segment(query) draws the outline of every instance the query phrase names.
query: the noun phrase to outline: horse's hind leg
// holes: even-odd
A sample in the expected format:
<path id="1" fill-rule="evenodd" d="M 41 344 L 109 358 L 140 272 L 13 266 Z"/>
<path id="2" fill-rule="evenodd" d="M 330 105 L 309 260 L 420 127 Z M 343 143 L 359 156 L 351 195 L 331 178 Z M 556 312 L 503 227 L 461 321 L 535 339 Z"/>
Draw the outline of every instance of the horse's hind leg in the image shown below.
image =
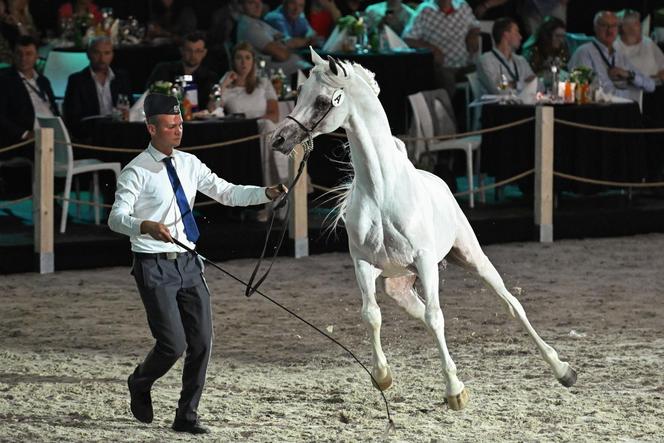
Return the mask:
<path id="1" fill-rule="evenodd" d="M 378 388 L 382 391 L 388 389 L 392 383 L 392 375 L 381 346 L 380 334 L 381 322 L 382 321 L 380 309 L 376 301 L 376 287 L 375 283 L 377 275 L 377 269 L 369 263 L 363 260 L 354 260 L 356 277 L 362 296 L 363 305 L 362 308 L 362 317 L 369 327 L 369 331 L 371 336 L 372 350 L 372 360 L 373 366 L 372 375 Z"/>
<path id="2" fill-rule="evenodd" d="M 425 306 L 414 287 L 414 284 L 417 279 L 417 275 L 406 275 L 408 276 L 396 277 L 382 278 L 385 293 L 410 315 L 416 319 L 421 320 L 426 326 L 425 313 Z"/>
<path id="3" fill-rule="evenodd" d="M 559 382 L 568 388 L 576 382 L 576 373 L 567 362 L 560 361 L 557 353 L 552 347 L 542 340 L 530 323 L 521 304 L 506 288 L 500 275 L 481 249 L 470 225 L 466 221 L 466 226 L 461 228 L 454 246 L 447 259 L 452 262 L 477 272 L 487 285 L 497 293 L 505 303 L 512 316 L 516 317 L 525 328 L 538 348 L 543 358 L 550 366 Z"/>
<path id="4" fill-rule="evenodd" d="M 434 336 L 442 362 L 443 372 L 446 379 L 446 394 L 449 407 L 454 410 L 460 410 L 467 404 L 469 397 L 464 385 L 457 377 L 457 368 L 449 353 L 446 343 L 444 332 L 444 319 L 439 300 L 439 279 L 438 264 L 435 258 L 430 254 L 423 252 L 416 258 L 415 263 L 423 289 L 425 300 L 424 320 Z"/>

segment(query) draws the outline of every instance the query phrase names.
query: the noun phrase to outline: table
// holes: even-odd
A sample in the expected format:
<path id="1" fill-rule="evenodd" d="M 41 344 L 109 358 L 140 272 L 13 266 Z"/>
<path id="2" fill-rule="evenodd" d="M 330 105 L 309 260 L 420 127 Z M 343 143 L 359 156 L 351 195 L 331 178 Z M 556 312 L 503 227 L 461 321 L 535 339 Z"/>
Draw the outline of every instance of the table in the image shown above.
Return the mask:
<path id="1" fill-rule="evenodd" d="M 259 185 L 263 184 L 261 169 L 260 142 L 256 139 L 224 147 L 205 149 L 192 152 L 214 172 L 226 180 L 234 183 Z M 257 120 L 253 119 L 213 120 L 184 122 L 183 129 L 182 147 L 195 146 L 232 140 L 258 134 Z M 143 122 L 124 122 L 107 119 L 96 119 L 88 122 L 93 128 L 91 145 L 143 149 L 149 144 L 149 135 Z M 123 167 L 139 153 L 107 152 L 75 148 L 74 155 L 76 159 L 85 158 L 97 158 L 104 161 L 120 161 Z"/>
<path id="2" fill-rule="evenodd" d="M 576 128 L 556 124 L 554 135 L 554 170 L 584 177 L 616 181 L 639 181 L 647 175 L 647 146 L 643 134 L 620 134 Z M 495 177 L 497 182 L 534 167 L 535 121 L 523 125 L 483 135 L 481 151 L 481 171 Z M 644 127 L 637 103 L 624 104 L 557 105 L 554 110 L 555 118 L 604 127 L 636 128 Z M 490 104 L 482 108 L 483 129 L 508 123 L 535 115 L 535 106 Z M 556 179 L 555 187 L 556 191 L 565 190 L 583 193 L 595 193 L 603 187 Z M 532 177 L 521 186 L 524 191 L 531 192 Z"/>
<path id="3" fill-rule="evenodd" d="M 656 87 L 654 93 L 644 93 L 643 98 L 643 122 L 645 127 L 650 128 L 656 128 L 660 129 L 664 128 L 664 84 Z M 654 133 L 646 135 L 648 147 L 648 175 L 649 181 L 661 181 L 664 177 L 664 133 Z"/>
<path id="4" fill-rule="evenodd" d="M 338 59 L 356 62 L 376 74 L 375 78 L 379 85 L 381 90 L 379 98 L 386 112 L 393 134 L 404 134 L 406 130 L 406 117 L 408 113 L 408 95 L 424 90 L 433 89 L 434 85 L 434 79 L 433 56 L 429 50 L 413 50 L 412 52 L 346 53 L 333 53 L 317 52 L 325 60 L 328 54 Z M 301 56 L 311 61 L 310 51 L 300 51 Z"/>
<path id="5" fill-rule="evenodd" d="M 177 45 L 173 44 L 156 45 L 146 44 L 138 44 L 136 45 L 122 45 L 114 47 L 114 58 L 111 66 L 115 69 L 121 69 L 127 72 L 130 81 L 132 93 L 140 94 L 144 92 L 146 88 L 146 83 L 155 65 L 161 62 L 177 60 L 180 58 L 180 53 Z M 54 51 L 69 52 L 80 52 L 81 48 L 55 48 Z"/>

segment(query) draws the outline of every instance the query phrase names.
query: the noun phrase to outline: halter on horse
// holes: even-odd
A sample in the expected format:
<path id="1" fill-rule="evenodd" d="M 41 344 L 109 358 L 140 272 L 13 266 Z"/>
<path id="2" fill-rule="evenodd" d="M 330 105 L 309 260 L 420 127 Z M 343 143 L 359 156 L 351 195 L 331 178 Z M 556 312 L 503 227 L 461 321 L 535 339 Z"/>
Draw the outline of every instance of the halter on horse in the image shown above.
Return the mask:
<path id="1" fill-rule="evenodd" d="M 345 129 L 349 140 L 354 177 L 341 205 L 349 240 L 349 247 L 363 301 L 362 315 L 370 330 L 373 352 L 373 375 L 380 389 L 386 389 L 392 384 L 392 375 L 380 343 L 381 312 L 376 301 L 376 281 L 378 277 L 386 293 L 411 315 L 424 323 L 434 336 L 440 353 L 446 384 L 446 394 L 449 407 L 456 410 L 462 409 L 468 402 L 468 391 L 457 377 L 456 366 L 449 354 L 444 335 L 444 319 L 439 302 L 439 264 L 445 259 L 476 273 L 503 301 L 511 314 L 521 322 L 562 385 L 569 387 L 576 382 L 576 373 L 567 362 L 561 362 L 555 350 L 541 339 L 529 322 L 520 303 L 506 288 L 499 274 L 483 252 L 469 223 L 446 184 L 439 178 L 425 171 L 416 169 L 408 159 L 402 142 L 392 136 L 385 113 L 377 97 L 379 89 L 371 73 L 358 64 L 338 61 L 329 57 L 327 62 L 311 50 L 315 66 L 306 82 L 302 85 L 297 104 L 287 119 L 278 125 L 271 138 L 273 148 L 285 154 L 290 154 L 296 145 L 339 128 Z M 421 297 L 414 285 L 417 280 L 423 289 Z"/>

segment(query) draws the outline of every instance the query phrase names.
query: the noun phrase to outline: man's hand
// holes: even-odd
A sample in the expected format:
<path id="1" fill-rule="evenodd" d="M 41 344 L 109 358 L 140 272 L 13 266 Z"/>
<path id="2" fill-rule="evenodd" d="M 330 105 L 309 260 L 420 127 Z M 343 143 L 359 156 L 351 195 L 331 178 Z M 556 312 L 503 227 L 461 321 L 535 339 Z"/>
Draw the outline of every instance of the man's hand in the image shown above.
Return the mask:
<path id="1" fill-rule="evenodd" d="M 275 200 L 276 199 L 280 196 L 288 191 L 287 187 L 283 184 L 279 184 L 269 187 L 267 187 L 265 191 L 266 196 L 271 200 Z"/>
<path id="2" fill-rule="evenodd" d="M 612 80 L 626 80 L 630 78 L 630 74 L 628 71 L 618 67 L 612 67 L 614 68 L 610 68 L 608 72 L 609 76 Z"/>
<path id="3" fill-rule="evenodd" d="M 170 232 L 164 224 L 156 222 L 150 221 L 143 221 L 140 226 L 141 234 L 148 234 L 156 240 L 158 240 L 169 243 L 173 242 Z"/>

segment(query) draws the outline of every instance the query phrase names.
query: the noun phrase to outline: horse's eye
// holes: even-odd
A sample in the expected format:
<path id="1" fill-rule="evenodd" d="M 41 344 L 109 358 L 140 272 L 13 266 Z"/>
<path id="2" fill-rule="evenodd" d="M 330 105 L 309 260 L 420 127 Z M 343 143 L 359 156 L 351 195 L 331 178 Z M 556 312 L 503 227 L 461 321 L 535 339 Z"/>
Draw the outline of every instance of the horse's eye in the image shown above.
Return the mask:
<path id="1" fill-rule="evenodd" d="M 314 106 L 319 109 L 323 109 L 327 107 L 329 102 L 329 99 L 323 96 L 319 96 L 316 100 Z"/>

